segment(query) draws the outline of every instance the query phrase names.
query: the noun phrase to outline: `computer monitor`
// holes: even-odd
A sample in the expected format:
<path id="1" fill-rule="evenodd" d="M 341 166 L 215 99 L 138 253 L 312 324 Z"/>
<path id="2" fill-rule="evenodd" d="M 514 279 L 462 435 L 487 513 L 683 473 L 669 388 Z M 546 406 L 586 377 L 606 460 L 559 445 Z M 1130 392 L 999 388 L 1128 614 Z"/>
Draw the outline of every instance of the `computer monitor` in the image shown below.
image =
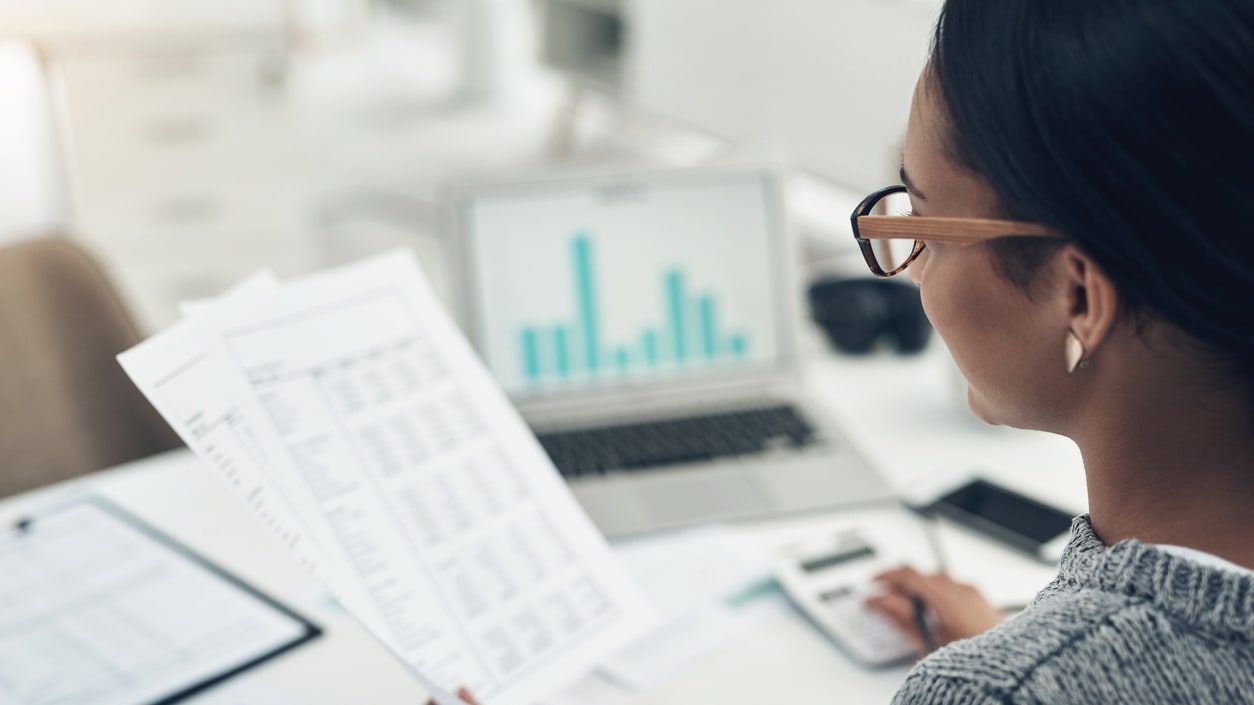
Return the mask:
<path id="1" fill-rule="evenodd" d="M 462 201 L 462 244 L 468 267 L 471 329 L 479 350 L 504 389 L 515 399 L 638 388 L 681 381 L 771 371 L 783 365 L 788 354 L 788 288 L 784 275 L 784 249 L 777 190 L 770 174 L 762 171 L 716 171 L 586 179 L 477 189 Z"/>

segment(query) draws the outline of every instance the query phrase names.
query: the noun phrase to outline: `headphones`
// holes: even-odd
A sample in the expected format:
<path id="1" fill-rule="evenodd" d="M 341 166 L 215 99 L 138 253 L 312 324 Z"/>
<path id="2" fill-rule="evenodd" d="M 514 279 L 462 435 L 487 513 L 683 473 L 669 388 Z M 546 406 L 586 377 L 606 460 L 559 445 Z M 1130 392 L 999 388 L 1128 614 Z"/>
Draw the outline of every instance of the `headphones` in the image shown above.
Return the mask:
<path id="1" fill-rule="evenodd" d="M 813 284 L 808 291 L 812 318 L 824 331 L 833 345 L 845 353 L 864 354 L 871 352 L 881 340 L 885 339 L 900 353 L 917 353 L 924 349 L 931 336 L 932 328 L 924 313 L 918 288 L 913 285 L 884 280 L 860 278 L 850 279 L 823 280 Z"/>

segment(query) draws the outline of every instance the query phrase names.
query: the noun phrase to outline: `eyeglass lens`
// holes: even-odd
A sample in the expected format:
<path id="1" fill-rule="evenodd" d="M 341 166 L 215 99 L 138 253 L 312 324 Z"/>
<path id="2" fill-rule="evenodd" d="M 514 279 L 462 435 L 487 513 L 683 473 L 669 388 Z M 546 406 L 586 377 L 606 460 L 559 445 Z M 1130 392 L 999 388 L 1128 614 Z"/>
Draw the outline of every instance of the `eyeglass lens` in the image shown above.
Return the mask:
<path id="1" fill-rule="evenodd" d="M 905 265 L 915 250 L 917 243 L 915 239 L 872 239 L 870 244 L 878 264 L 884 272 L 892 272 L 899 269 Z M 875 215 L 909 217 L 912 210 L 908 195 L 903 192 L 894 192 L 886 195 L 874 204 L 869 215 Z"/>

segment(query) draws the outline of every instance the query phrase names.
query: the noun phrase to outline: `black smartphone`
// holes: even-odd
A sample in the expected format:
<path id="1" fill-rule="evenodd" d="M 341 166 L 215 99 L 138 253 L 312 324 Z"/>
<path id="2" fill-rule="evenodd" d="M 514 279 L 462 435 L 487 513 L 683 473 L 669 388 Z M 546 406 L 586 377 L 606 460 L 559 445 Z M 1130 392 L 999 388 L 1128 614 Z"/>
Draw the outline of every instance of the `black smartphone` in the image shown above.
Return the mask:
<path id="1" fill-rule="evenodd" d="M 1073 515 L 983 479 L 976 479 L 944 495 L 940 499 L 923 509 L 925 513 L 942 516 L 988 536 L 1043 561 L 1053 563 L 1058 561 L 1067 542 Z"/>

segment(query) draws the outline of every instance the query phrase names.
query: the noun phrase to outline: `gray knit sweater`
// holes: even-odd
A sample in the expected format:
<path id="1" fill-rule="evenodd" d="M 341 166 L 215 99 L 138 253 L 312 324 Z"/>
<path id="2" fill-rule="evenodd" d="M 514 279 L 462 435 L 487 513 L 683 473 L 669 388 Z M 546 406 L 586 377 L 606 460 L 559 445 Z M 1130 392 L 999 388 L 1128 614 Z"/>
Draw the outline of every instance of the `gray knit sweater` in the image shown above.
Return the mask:
<path id="1" fill-rule="evenodd" d="M 1062 559 L 1060 574 L 1025 611 L 981 636 L 951 644 L 916 665 L 893 701 L 898 705 L 1073 704 L 1077 705 L 1254 704 L 1254 576 L 1197 564 L 1132 539 L 1107 548 L 1098 538 L 1086 516 L 1073 522 L 1071 540 Z"/>

